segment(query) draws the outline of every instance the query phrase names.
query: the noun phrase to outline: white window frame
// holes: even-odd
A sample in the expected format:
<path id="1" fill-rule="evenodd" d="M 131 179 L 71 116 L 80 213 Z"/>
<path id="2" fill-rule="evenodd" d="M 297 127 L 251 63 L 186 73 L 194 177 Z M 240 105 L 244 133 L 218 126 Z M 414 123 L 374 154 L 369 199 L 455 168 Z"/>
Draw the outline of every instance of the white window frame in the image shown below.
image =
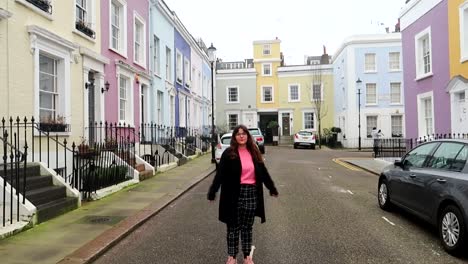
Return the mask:
<path id="1" fill-rule="evenodd" d="M 273 85 L 265 85 L 261 86 L 261 103 L 274 103 L 274 89 Z M 265 101 L 264 98 L 265 100 L 265 88 L 271 88 L 271 99 L 273 100 L 269 101 Z"/>
<path id="2" fill-rule="evenodd" d="M 312 83 L 311 86 L 311 100 L 313 103 L 316 99 L 314 97 L 314 85 L 320 85 L 320 97 L 321 95 L 320 101 L 323 101 L 324 99 L 324 92 L 323 83 Z"/>
<path id="3" fill-rule="evenodd" d="M 401 53 L 399 52 L 389 52 L 389 71 L 392 72 L 396 72 L 401 70 Z M 397 62 L 393 61 L 393 59 L 392 55 L 394 55 L 396 54 L 399 56 L 396 56 L 397 60 Z M 397 67 L 394 66 L 397 65 Z"/>
<path id="4" fill-rule="evenodd" d="M 272 76 L 272 63 L 263 63 L 262 66 L 262 76 Z M 266 66 L 268 65 L 270 73 L 269 74 L 265 74 L 265 68 L 266 70 L 265 66 Z"/>
<path id="5" fill-rule="evenodd" d="M 365 104 L 368 106 L 373 106 L 378 105 L 378 90 L 377 83 L 366 83 L 365 90 L 365 96 L 366 96 L 365 100 Z M 368 92 L 369 88 L 368 85 L 375 85 L 375 102 L 369 102 L 368 97 Z"/>
<path id="6" fill-rule="evenodd" d="M 376 53 L 366 53 L 364 57 L 364 72 L 367 73 L 376 73 L 377 71 L 377 58 Z M 374 64 L 372 69 L 370 66 L 372 65 L 369 65 L 367 60 L 369 55 L 370 56 L 372 55 L 374 57 L 373 64 Z"/>
<path id="7" fill-rule="evenodd" d="M 399 137 L 403 137 L 403 133 L 404 129 L 403 124 L 404 123 L 403 120 L 403 115 L 399 114 L 397 115 L 391 115 L 391 136 L 394 137 L 395 137 L 393 131 L 394 133 L 394 128 L 393 119 L 394 117 L 398 117 L 401 118 L 401 136 L 396 136 Z"/>
<path id="8" fill-rule="evenodd" d="M 460 62 L 462 63 L 468 61 L 468 3 L 466 0 L 459 8 L 459 12 L 460 34 Z"/>
<path id="9" fill-rule="evenodd" d="M 176 50 L 176 83 L 183 85 L 183 57 L 182 53 L 178 50 Z"/>
<path id="10" fill-rule="evenodd" d="M 41 57 L 44 57 L 53 61 L 53 73 L 49 73 L 41 72 L 41 63 L 39 63 L 39 75 L 39 80 L 41 80 L 41 75 L 46 75 L 53 78 L 52 83 L 53 87 L 52 91 L 44 90 L 41 89 L 40 81 L 39 82 L 39 122 L 46 122 L 51 119 L 55 120 L 57 117 L 64 116 L 60 114 L 60 108 L 62 104 L 60 102 L 61 97 L 60 92 L 60 88 L 58 80 L 59 75 L 59 71 L 58 67 L 62 64 L 63 66 L 63 62 L 61 62 L 60 58 L 41 52 L 39 55 L 39 62 Z M 40 98 L 42 93 L 54 96 L 52 106 L 53 104 L 52 108 L 45 108 L 41 107 L 41 102 Z M 41 110 L 50 111 L 54 112 L 44 121 L 41 116 Z"/>
<path id="11" fill-rule="evenodd" d="M 188 58 L 184 57 L 183 70 L 184 82 L 186 87 L 189 88 L 190 86 L 190 79 L 191 81 L 190 74 L 191 76 L 190 67 L 190 62 Z"/>
<path id="12" fill-rule="evenodd" d="M 317 125 L 316 127 L 317 122 L 316 118 L 317 119 L 315 111 L 311 110 L 306 110 L 302 111 L 302 129 L 306 129 L 312 131 L 316 131 Z M 313 128 L 306 128 L 306 117 L 305 119 L 306 114 L 312 114 L 312 119 L 313 117 L 312 124 Z"/>
<path id="13" fill-rule="evenodd" d="M 86 13 L 86 14 L 85 18 L 83 22 L 91 29 L 95 32 L 95 37 L 97 33 L 96 30 L 96 18 L 94 4 L 95 4 L 94 0 L 84 0 L 86 4 L 86 9 L 81 6 L 80 7 L 84 9 Z M 78 7 L 77 0 L 75 0 L 74 10 L 73 10 L 75 26 L 73 32 L 95 43 L 95 39 L 85 34 L 77 29 L 76 28 L 76 22 L 80 21 L 77 19 L 76 14 L 76 10 Z"/>
<path id="14" fill-rule="evenodd" d="M 157 106 L 156 119 L 157 117 L 156 123 L 159 124 L 163 124 L 163 118 L 164 100 L 164 93 L 161 91 L 157 91 Z"/>
<path id="15" fill-rule="evenodd" d="M 133 85 L 134 81 L 133 76 L 134 75 L 129 72 L 125 72 L 125 73 L 120 72 L 118 75 L 117 79 L 117 83 L 119 91 L 118 98 L 119 98 L 118 103 L 119 114 L 118 115 L 120 124 L 121 123 L 125 123 L 125 124 L 133 126 L 134 116 L 134 106 L 133 102 L 134 98 Z M 125 78 L 127 82 L 126 93 L 126 99 L 127 103 L 125 107 L 125 118 L 123 119 L 122 120 L 120 110 L 121 110 L 120 101 L 120 80 L 121 78 Z M 122 68 L 119 69 L 122 70 Z"/>
<path id="16" fill-rule="evenodd" d="M 366 121 L 365 119 L 366 125 L 366 137 L 368 138 L 372 137 L 372 128 L 375 127 L 380 127 L 378 126 L 379 116 L 375 114 L 370 114 L 366 115 Z M 375 126 L 374 124 L 370 126 L 368 120 L 371 117 L 375 117 Z"/>
<path id="17" fill-rule="evenodd" d="M 170 48 L 166 46 L 166 75 L 165 77 L 168 82 L 172 83 L 172 70 L 171 68 L 172 52 Z"/>
<path id="18" fill-rule="evenodd" d="M 269 44 L 264 44 L 263 47 L 263 55 L 271 55 L 271 45 Z"/>
<path id="19" fill-rule="evenodd" d="M 122 0 L 110 0 L 109 3 L 109 49 L 119 54 L 125 58 L 127 58 L 127 3 Z M 112 33 L 112 3 L 115 3 L 121 7 L 121 11 L 119 15 L 119 29 L 118 48 L 113 48 L 112 41 L 113 38 Z"/>
<path id="20" fill-rule="evenodd" d="M 226 104 L 240 103 L 240 100 L 239 95 L 240 97 L 239 90 L 239 86 L 227 86 L 226 89 Z M 237 99 L 237 101 L 231 101 L 230 98 L 230 92 L 229 94 L 230 89 L 236 89 Z"/>
<path id="21" fill-rule="evenodd" d="M 153 35 L 153 70 L 155 75 L 159 77 L 161 74 L 161 64 L 160 43 L 160 39 L 156 36 L 158 35 Z"/>
<path id="22" fill-rule="evenodd" d="M 227 124 L 229 129 L 231 130 L 230 116 L 236 116 L 237 121 L 235 125 L 233 127 L 237 126 L 238 124 L 239 126 L 240 118 L 240 114 L 236 112 L 237 113 L 231 112 L 227 112 L 226 115 Z"/>
<path id="23" fill-rule="evenodd" d="M 144 68 L 146 68 L 146 23 L 143 17 L 139 15 L 135 10 L 134 12 L 134 17 L 133 22 L 134 30 L 134 37 L 133 41 L 134 47 L 134 62 Z M 137 23 L 141 25 L 141 31 L 140 39 L 137 39 Z M 140 43 L 138 51 L 141 56 L 141 58 L 136 59 L 136 46 L 138 42 L 142 42 Z"/>
<path id="24" fill-rule="evenodd" d="M 301 100 L 301 89 L 300 84 L 296 83 L 293 83 L 288 85 L 288 102 L 300 102 Z M 297 87 L 297 99 L 292 99 L 291 94 L 292 96 L 292 87 L 295 86 Z"/>
<path id="25" fill-rule="evenodd" d="M 415 35 L 415 52 L 416 80 L 420 80 L 422 79 L 433 75 L 433 69 L 432 48 L 431 27 L 428 27 Z M 422 42 L 422 40 L 426 38 L 428 39 L 429 59 L 430 64 L 429 65 L 430 69 L 428 72 L 424 72 L 425 70 Z"/>
<path id="26" fill-rule="evenodd" d="M 187 123 L 186 116 L 186 111 L 185 98 L 187 98 L 183 95 L 179 94 L 179 126 L 182 127 L 186 127 Z"/>
<path id="27" fill-rule="evenodd" d="M 424 106 L 423 101 L 427 99 L 431 99 L 431 105 L 432 131 L 428 134 L 433 134 L 435 130 L 435 125 L 434 127 L 435 122 L 434 109 L 434 98 L 433 91 L 432 91 L 420 94 L 417 95 L 418 122 L 418 133 L 419 137 L 426 136 L 427 136 L 427 133 L 426 133 L 428 129 L 426 125 L 426 121 L 425 110 Z"/>
<path id="28" fill-rule="evenodd" d="M 390 104 L 393 105 L 401 105 L 402 103 L 402 87 L 401 82 L 391 82 L 390 85 Z M 392 93 L 393 87 L 391 86 L 396 84 L 400 85 L 399 86 L 399 101 L 397 102 L 393 102 L 392 97 L 393 91 Z"/>

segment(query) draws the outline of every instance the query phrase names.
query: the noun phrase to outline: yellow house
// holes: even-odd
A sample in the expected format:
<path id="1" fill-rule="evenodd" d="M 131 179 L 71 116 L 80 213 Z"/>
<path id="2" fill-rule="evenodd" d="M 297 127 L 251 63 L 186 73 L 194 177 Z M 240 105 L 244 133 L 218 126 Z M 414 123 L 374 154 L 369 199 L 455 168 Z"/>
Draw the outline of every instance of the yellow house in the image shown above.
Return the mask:
<path id="1" fill-rule="evenodd" d="M 280 132 L 282 136 L 292 135 L 302 129 L 307 129 L 313 131 L 318 134 L 319 129 L 330 128 L 333 126 L 334 115 L 333 98 L 333 69 L 331 64 L 326 64 L 322 65 L 309 65 L 287 66 L 278 68 L 279 88 L 279 117 Z"/>
<path id="2" fill-rule="evenodd" d="M 104 87 L 104 67 L 108 60 L 100 55 L 101 47 L 101 39 L 98 33 L 100 26 L 100 1 L 90 0 L 72 0 L 68 1 L 54 0 L 50 1 L 34 0 L 7 0 L 0 3 L 0 116 L 6 118 L 11 116 L 31 119 L 33 116 L 40 130 L 49 129 L 60 137 L 66 137 L 69 142 L 78 141 L 80 136 L 85 135 L 84 126 L 92 117 L 99 121 L 97 115 L 103 115 L 103 98 L 100 87 Z M 58 127 L 46 126 L 51 123 L 62 123 L 66 125 Z"/>
<path id="3" fill-rule="evenodd" d="M 447 90 L 450 94 L 451 100 L 451 115 L 452 133 L 467 133 L 468 129 L 468 1 L 464 0 L 450 0 L 448 3 L 449 36 L 450 76 L 451 80 L 448 85 Z"/>
<path id="4" fill-rule="evenodd" d="M 267 40 L 255 41 L 253 42 L 254 54 L 254 66 L 257 73 L 256 84 L 256 92 L 257 96 L 256 100 L 259 125 L 262 131 L 266 132 L 266 141 L 270 140 L 271 136 L 266 128 L 270 121 L 278 121 L 279 94 L 278 89 L 278 84 L 277 69 L 281 65 L 283 60 L 280 48 L 281 41 L 278 38 L 273 40 Z"/>

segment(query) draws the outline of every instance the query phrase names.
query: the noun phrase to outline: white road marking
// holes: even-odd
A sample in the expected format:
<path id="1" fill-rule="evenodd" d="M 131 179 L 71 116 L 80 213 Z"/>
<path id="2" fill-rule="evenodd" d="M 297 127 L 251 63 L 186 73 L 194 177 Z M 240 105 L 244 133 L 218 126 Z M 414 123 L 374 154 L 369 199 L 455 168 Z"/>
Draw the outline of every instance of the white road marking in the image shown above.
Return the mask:
<path id="1" fill-rule="evenodd" d="M 387 219 L 386 217 L 382 217 L 383 219 L 393 226 L 395 226 L 395 224 Z"/>
<path id="2" fill-rule="evenodd" d="M 352 191 L 348 190 L 347 191 L 347 192 L 353 195 L 354 193 Z"/>
<path id="3" fill-rule="evenodd" d="M 432 249 L 432 253 L 435 255 L 440 256 L 440 253 L 439 253 Z"/>

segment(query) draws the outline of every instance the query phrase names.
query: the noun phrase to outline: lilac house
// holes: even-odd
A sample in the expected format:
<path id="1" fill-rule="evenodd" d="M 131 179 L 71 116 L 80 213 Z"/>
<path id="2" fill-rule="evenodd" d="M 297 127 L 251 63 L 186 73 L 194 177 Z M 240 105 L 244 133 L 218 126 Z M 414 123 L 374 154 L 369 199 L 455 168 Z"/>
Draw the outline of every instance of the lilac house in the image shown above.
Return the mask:
<path id="1" fill-rule="evenodd" d="M 191 103 L 191 76 L 190 72 L 191 66 L 191 48 L 189 42 L 190 35 L 177 17 L 175 18 L 176 26 L 174 31 L 175 53 L 175 81 L 174 81 L 177 92 L 176 99 L 176 126 L 183 127 L 188 127 L 194 124 L 190 124 L 189 111 Z"/>
<path id="2" fill-rule="evenodd" d="M 105 118 L 108 122 L 125 124 L 133 127 L 138 128 L 140 123 L 146 122 L 150 115 L 148 106 L 150 101 L 149 95 L 150 81 L 150 77 L 148 73 L 148 50 L 149 4 L 147 0 L 134 1 L 116 0 L 103 0 L 101 3 L 101 17 L 102 53 L 105 57 L 109 58 L 110 62 L 105 69 L 105 82 L 108 83 L 108 90 L 102 89 L 105 94 Z"/>
<path id="3" fill-rule="evenodd" d="M 406 137 L 411 138 L 422 137 L 434 134 L 443 134 L 451 132 L 450 105 L 450 96 L 446 89 L 446 85 L 450 81 L 449 64 L 448 1 L 437 0 L 429 1 L 411 1 L 403 8 L 400 18 L 402 38 L 403 60 L 405 91 Z"/>

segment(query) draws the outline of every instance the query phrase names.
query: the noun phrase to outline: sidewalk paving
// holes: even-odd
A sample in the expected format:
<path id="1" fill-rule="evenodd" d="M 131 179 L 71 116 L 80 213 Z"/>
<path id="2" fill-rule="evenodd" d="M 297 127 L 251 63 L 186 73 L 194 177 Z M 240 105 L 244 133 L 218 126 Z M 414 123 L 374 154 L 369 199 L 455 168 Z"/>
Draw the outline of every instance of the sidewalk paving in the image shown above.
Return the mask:
<path id="1" fill-rule="evenodd" d="M 393 163 L 388 160 L 369 158 L 340 158 L 341 161 L 343 161 L 360 168 L 374 174 L 379 176 L 383 169 L 387 166 Z"/>
<path id="2" fill-rule="evenodd" d="M 156 174 L 156 176 L 124 189 L 101 200 L 85 203 L 80 208 L 36 226 L 29 230 L 0 241 L 0 262 L 4 264 L 13 263 L 17 264 L 24 263 L 46 264 L 57 263 L 87 263 L 101 254 L 108 248 L 116 243 L 193 186 L 215 171 L 215 166 L 211 162 L 211 154 L 209 153 L 191 160 L 186 164 L 165 172 Z"/>

